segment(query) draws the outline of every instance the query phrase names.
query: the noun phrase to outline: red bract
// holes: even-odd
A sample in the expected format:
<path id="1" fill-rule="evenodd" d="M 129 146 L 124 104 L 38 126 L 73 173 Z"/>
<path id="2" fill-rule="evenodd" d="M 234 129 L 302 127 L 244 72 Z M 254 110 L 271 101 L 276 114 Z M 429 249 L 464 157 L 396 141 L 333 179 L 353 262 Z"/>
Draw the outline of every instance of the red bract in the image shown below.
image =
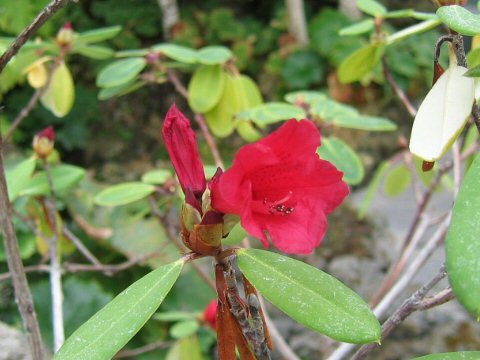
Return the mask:
<path id="1" fill-rule="evenodd" d="M 308 120 L 297 121 L 292 119 L 288 121 L 279 129 L 260 141 L 242 147 L 235 157 L 232 167 L 223 174 L 212 185 L 212 204 L 215 210 L 240 215 L 242 225 L 248 233 L 260 239 L 265 248 L 269 246 L 268 237 L 277 248 L 286 253 L 308 254 L 319 245 L 326 230 L 327 223 L 326 216 L 340 204 L 349 192 L 348 187 L 342 180 L 342 173 L 327 161 L 320 159 L 316 152 L 320 142 L 320 133 L 314 124 Z"/>
<path id="2" fill-rule="evenodd" d="M 203 167 L 197 147 L 194 133 L 190 125 L 190 121 L 177 108 L 174 103 L 168 111 L 165 119 L 162 133 L 166 147 L 184 193 L 185 193 L 187 202 L 194 206 L 191 202 L 193 201 L 192 196 L 199 201 L 206 188 L 206 182 Z"/>

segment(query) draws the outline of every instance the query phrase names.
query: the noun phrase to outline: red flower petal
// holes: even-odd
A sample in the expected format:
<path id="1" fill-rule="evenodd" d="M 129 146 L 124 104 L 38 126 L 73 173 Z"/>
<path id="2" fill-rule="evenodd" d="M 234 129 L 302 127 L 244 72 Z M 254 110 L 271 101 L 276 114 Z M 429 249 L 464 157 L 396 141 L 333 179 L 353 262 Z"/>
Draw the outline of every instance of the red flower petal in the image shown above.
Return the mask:
<path id="1" fill-rule="evenodd" d="M 194 133 L 190 125 L 190 121 L 185 117 L 183 113 L 178 110 L 174 103 L 167 113 L 162 132 L 166 147 L 184 193 L 187 194 L 187 189 L 193 193 L 199 199 L 206 188 L 206 182 L 203 167 L 197 147 Z"/>

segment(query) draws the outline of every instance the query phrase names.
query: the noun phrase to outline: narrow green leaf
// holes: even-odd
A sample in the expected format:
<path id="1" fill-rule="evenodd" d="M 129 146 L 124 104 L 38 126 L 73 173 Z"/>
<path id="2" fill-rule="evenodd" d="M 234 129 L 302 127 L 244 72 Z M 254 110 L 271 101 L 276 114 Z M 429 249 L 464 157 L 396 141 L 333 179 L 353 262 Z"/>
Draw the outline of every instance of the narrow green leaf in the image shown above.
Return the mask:
<path id="1" fill-rule="evenodd" d="M 150 51 L 149 49 L 130 49 L 128 50 L 124 50 L 116 52 L 115 55 L 116 58 L 126 58 L 139 57 L 143 57 L 147 55 Z"/>
<path id="2" fill-rule="evenodd" d="M 372 131 L 393 131 L 397 129 L 396 124 L 389 120 L 385 118 L 371 116 L 361 115 L 357 117 L 339 117 L 334 121 L 333 121 L 335 125 L 347 128 Z"/>
<path id="3" fill-rule="evenodd" d="M 186 312 L 180 311 L 168 311 L 170 312 L 156 313 L 151 317 L 155 320 L 166 322 L 174 322 L 181 321 L 192 320 L 196 318 L 197 314 L 193 313 Z"/>
<path id="4" fill-rule="evenodd" d="M 105 100 L 114 97 L 119 97 L 127 94 L 136 90 L 145 85 L 145 81 L 137 81 L 137 79 L 133 79 L 130 81 L 116 86 L 99 89 L 98 98 L 100 100 Z"/>
<path id="5" fill-rule="evenodd" d="M 353 149 L 341 140 L 335 137 L 323 137 L 321 145 L 317 151 L 321 158 L 332 162 L 338 169 L 344 173 L 343 180 L 349 184 L 355 185 L 361 182 L 364 176 L 364 168 L 360 159 Z"/>
<path id="6" fill-rule="evenodd" d="M 459 302 L 474 316 L 480 320 L 480 238 L 477 231 L 480 227 L 480 188 L 478 180 L 480 176 L 480 155 L 477 155 L 466 175 L 454 205 L 452 218 L 446 240 L 447 273 L 454 293 Z"/>
<path id="7" fill-rule="evenodd" d="M 20 191 L 24 189 L 27 186 L 34 171 L 35 167 L 36 160 L 34 156 L 31 157 L 22 161 L 15 166 L 11 169 L 6 169 L 6 178 L 9 198 L 12 203 L 17 197 Z"/>
<path id="8" fill-rule="evenodd" d="M 420 357 L 417 357 L 411 360 L 476 360 L 480 359 L 480 351 L 463 351 L 461 352 L 456 352 L 444 353 L 432 354 Z"/>
<path id="9" fill-rule="evenodd" d="M 333 277 L 305 263 L 274 253 L 262 250 L 250 249 L 239 249 L 237 253 L 239 267 L 248 280 L 255 286 L 264 297 L 288 315 L 306 327 L 340 341 L 354 343 L 365 343 L 379 341 L 381 334 L 381 326 L 366 303 L 362 300 L 360 296 Z"/>
<path id="10" fill-rule="evenodd" d="M 160 305 L 179 276 L 184 263 L 181 259 L 171 264 L 165 265 L 151 272 L 131 285 L 92 317 L 71 335 L 54 357 L 55 360 L 76 360 L 80 359 L 99 360 L 111 359 L 140 329 Z"/>
<path id="11" fill-rule="evenodd" d="M 176 61 L 188 64 L 193 64 L 197 62 L 197 51 L 193 49 L 187 47 L 174 44 L 162 43 L 164 44 L 159 44 L 152 47 L 152 50 L 157 51 L 164 54 L 168 57 Z"/>
<path id="12" fill-rule="evenodd" d="M 152 184 L 161 184 L 165 183 L 166 180 L 172 177 L 172 173 L 168 170 L 164 169 L 156 169 L 158 170 L 153 170 L 146 173 L 142 176 L 141 181 L 145 183 Z"/>
<path id="13" fill-rule="evenodd" d="M 299 102 L 302 103 L 312 104 L 316 102 L 325 100 L 327 96 L 323 93 L 316 91 L 294 91 L 296 92 L 292 92 L 285 95 L 285 101 L 286 101 L 292 104 L 295 104 Z"/>
<path id="14" fill-rule="evenodd" d="M 385 49 L 385 46 L 378 44 L 370 44 L 359 49 L 346 58 L 340 65 L 338 69 L 339 80 L 343 83 L 350 83 L 362 80 L 367 75 L 372 72 L 375 67 L 379 62 L 382 55 Z"/>
<path id="15" fill-rule="evenodd" d="M 365 195 L 358 209 L 358 218 L 363 220 L 379 187 L 383 176 L 386 171 L 390 168 L 389 162 L 385 161 L 380 164 L 377 168 L 373 177 L 369 184 Z"/>
<path id="16" fill-rule="evenodd" d="M 370 15 L 377 17 L 381 17 L 387 13 L 387 9 L 380 3 L 374 0 L 357 0 L 357 7 L 364 12 Z"/>
<path id="17" fill-rule="evenodd" d="M 436 13 L 437 15 L 444 24 L 453 30 L 463 35 L 472 36 L 480 33 L 480 16 L 474 14 L 462 6 L 456 5 L 449 6 L 443 6 L 438 9 Z"/>
<path id="18" fill-rule="evenodd" d="M 97 205 L 104 206 L 116 206 L 128 204 L 146 197 L 155 191 L 155 187 L 152 185 L 139 182 L 130 182 L 116 185 L 106 188 L 96 195 L 94 201 Z"/>
<path id="19" fill-rule="evenodd" d="M 232 53 L 228 48 L 221 46 L 208 46 L 198 50 L 197 55 L 197 60 L 199 63 L 209 65 L 222 64 L 224 63 L 233 57 Z"/>
<path id="20" fill-rule="evenodd" d="M 339 31 L 339 35 L 344 36 L 354 36 L 363 34 L 372 31 L 374 28 L 374 20 L 372 19 L 366 19 L 364 20 L 359 22 L 344 28 L 343 28 Z"/>
<path id="21" fill-rule="evenodd" d="M 146 64 L 146 60 L 143 58 L 128 58 L 126 59 L 118 60 L 110 64 L 101 70 L 97 77 L 96 84 L 100 87 L 112 87 L 121 85 L 126 83 L 132 80 L 145 68 Z"/>
<path id="22" fill-rule="evenodd" d="M 202 113 L 210 111 L 219 101 L 223 92 L 224 84 L 224 78 L 221 67 L 218 65 L 205 65 L 197 68 L 190 81 L 188 88 L 188 101 L 190 106 L 195 112 Z"/>
<path id="23" fill-rule="evenodd" d="M 78 33 L 75 40 L 79 40 L 85 43 L 95 43 L 104 41 L 112 38 L 118 35 L 122 28 L 121 26 L 112 26 L 110 27 L 101 28 L 79 33 Z"/>
<path id="24" fill-rule="evenodd" d="M 390 171 L 387 175 L 385 179 L 384 186 L 384 193 L 389 196 L 394 197 L 399 195 L 403 192 L 410 186 L 412 178 L 411 173 L 407 167 L 403 164 L 400 164 Z"/>
<path id="25" fill-rule="evenodd" d="M 89 58 L 101 60 L 106 59 L 113 57 L 114 53 L 114 51 L 108 47 L 92 45 L 83 45 L 85 46 L 81 46 L 75 47 L 72 51 L 72 53 L 77 53 L 81 55 L 85 56 Z"/>
<path id="26" fill-rule="evenodd" d="M 171 327 L 170 330 L 170 334 L 173 338 L 178 339 L 190 336 L 194 334 L 198 331 L 199 327 L 199 325 L 198 321 L 194 319 L 189 319 L 191 320 L 182 321 L 178 322 Z"/>
<path id="27" fill-rule="evenodd" d="M 299 120 L 305 118 L 305 112 L 300 108 L 296 106 L 289 104 L 277 102 L 271 102 L 256 107 L 250 110 L 250 114 L 252 121 L 260 126 L 275 123 L 293 118 Z"/>
<path id="28" fill-rule="evenodd" d="M 56 193 L 58 194 L 63 192 L 77 183 L 84 177 L 85 171 L 83 168 L 71 165 L 60 165 L 51 168 L 51 175 Z M 42 171 L 33 176 L 25 186 L 18 193 L 19 196 L 27 196 L 46 195 L 50 193 L 50 191 L 46 174 Z"/>

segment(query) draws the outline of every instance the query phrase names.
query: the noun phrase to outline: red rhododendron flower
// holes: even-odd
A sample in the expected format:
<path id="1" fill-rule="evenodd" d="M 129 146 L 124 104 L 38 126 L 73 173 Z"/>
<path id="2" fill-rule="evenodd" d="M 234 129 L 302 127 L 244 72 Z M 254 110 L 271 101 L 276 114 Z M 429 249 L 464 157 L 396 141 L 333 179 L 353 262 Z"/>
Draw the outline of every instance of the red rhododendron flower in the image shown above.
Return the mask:
<path id="1" fill-rule="evenodd" d="M 320 159 L 316 152 L 320 144 L 320 133 L 314 124 L 308 120 L 297 121 L 292 119 L 288 121 L 276 131 L 258 142 L 244 146 L 236 155 L 232 167 L 220 176 L 212 185 L 212 204 L 215 210 L 239 215 L 243 226 L 248 233 L 260 239 L 265 248 L 269 246 L 268 237 L 277 248 L 286 253 L 308 254 L 319 245 L 326 230 L 327 223 L 326 216 L 340 204 L 349 192 L 348 187 L 342 180 L 343 173 L 337 170 L 330 162 Z"/>
<path id="2" fill-rule="evenodd" d="M 211 300 L 205 309 L 203 313 L 203 317 L 205 322 L 209 325 L 210 325 L 213 330 L 216 330 L 216 320 L 217 304 L 217 300 L 215 299 L 216 300 Z"/>
<path id="3" fill-rule="evenodd" d="M 167 150 L 177 175 L 183 191 L 186 196 L 186 201 L 195 207 L 197 207 L 195 199 L 199 201 L 206 188 L 206 181 L 202 163 L 197 147 L 194 133 L 190 125 L 190 121 L 178 109 L 174 103 L 168 111 L 165 119 L 162 133 Z"/>

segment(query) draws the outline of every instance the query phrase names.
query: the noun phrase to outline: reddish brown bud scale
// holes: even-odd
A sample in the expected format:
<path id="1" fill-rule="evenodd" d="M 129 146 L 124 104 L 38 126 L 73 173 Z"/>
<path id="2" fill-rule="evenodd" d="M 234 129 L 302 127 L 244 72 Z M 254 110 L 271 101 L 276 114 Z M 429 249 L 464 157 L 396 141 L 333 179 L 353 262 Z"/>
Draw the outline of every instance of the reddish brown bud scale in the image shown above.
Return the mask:
<path id="1" fill-rule="evenodd" d="M 445 71 L 445 69 L 440 65 L 438 61 L 434 61 L 434 70 L 432 82 L 432 87 L 441 76 Z"/>
<path id="2" fill-rule="evenodd" d="M 45 158 L 49 156 L 52 152 L 54 148 L 54 143 L 55 133 L 53 128 L 54 127 L 50 126 L 37 133 L 34 137 L 32 146 L 35 153 L 39 158 Z"/>
<path id="3" fill-rule="evenodd" d="M 422 170 L 423 172 L 427 172 L 433 169 L 435 162 L 423 161 L 422 164 Z"/>

